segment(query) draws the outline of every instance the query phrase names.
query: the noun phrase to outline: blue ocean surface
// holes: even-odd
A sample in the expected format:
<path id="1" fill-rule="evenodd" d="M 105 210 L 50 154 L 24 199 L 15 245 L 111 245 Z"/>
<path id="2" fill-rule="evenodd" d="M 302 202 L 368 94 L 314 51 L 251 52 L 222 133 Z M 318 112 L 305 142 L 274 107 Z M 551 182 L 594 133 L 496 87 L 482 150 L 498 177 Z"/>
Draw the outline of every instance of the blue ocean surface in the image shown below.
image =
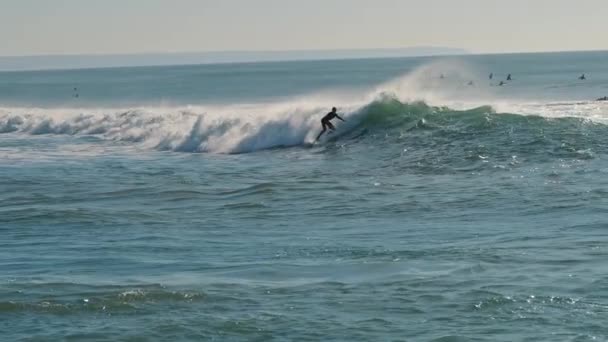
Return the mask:
<path id="1" fill-rule="evenodd" d="M 8 341 L 508 341 L 607 341 L 608 329 L 608 102 L 595 100 L 608 95 L 608 52 L 563 53 L 280 62 L 13 72 L 0 72 L 0 337 Z M 323 115 L 334 105 L 346 122 L 333 121 L 338 130 L 315 141 Z"/>

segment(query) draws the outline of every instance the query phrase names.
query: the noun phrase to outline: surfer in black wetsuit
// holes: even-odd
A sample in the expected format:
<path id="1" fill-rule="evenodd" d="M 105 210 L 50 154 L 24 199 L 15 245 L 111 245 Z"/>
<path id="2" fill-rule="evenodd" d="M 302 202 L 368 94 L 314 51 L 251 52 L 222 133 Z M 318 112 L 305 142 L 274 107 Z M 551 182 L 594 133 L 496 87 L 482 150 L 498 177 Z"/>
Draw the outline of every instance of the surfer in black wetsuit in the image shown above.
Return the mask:
<path id="1" fill-rule="evenodd" d="M 579 80 L 586 80 L 585 74 L 582 74 L 579 78 Z"/>
<path id="2" fill-rule="evenodd" d="M 327 113 L 321 120 L 322 126 L 322 130 L 319 134 L 315 140 L 316 141 L 318 140 L 327 129 L 328 128 L 333 131 L 335 130 L 335 127 L 331 124 L 330 120 L 337 118 L 342 121 L 346 121 L 338 115 L 336 107 L 333 107 L 331 112 Z"/>

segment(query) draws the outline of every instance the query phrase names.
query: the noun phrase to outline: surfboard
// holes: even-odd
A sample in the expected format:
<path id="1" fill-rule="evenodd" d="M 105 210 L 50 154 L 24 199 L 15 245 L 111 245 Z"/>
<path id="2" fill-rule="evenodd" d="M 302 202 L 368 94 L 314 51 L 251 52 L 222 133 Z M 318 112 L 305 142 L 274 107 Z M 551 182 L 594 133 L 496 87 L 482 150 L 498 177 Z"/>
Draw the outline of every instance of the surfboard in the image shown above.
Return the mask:
<path id="1" fill-rule="evenodd" d="M 334 130 L 329 130 L 323 134 L 320 138 L 314 141 L 314 143 L 321 143 L 326 142 L 331 138 L 330 135 L 336 131 Z"/>

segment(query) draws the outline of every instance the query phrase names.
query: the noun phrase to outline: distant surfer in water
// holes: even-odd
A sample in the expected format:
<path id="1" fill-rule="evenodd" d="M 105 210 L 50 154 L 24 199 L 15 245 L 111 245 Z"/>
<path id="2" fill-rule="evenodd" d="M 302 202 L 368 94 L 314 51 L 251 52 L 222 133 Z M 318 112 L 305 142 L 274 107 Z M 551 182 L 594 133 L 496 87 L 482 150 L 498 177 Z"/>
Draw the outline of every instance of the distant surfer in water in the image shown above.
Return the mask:
<path id="1" fill-rule="evenodd" d="M 585 74 L 583 73 L 579 78 L 579 80 L 586 80 Z"/>
<path id="2" fill-rule="evenodd" d="M 335 127 L 331 124 L 330 120 L 337 118 L 342 121 L 346 121 L 338 115 L 336 107 L 333 107 L 331 111 L 332 112 L 327 113 L 321 120 L 322 126 L 322 130 L 317 137 L 315 141 L 317 141 L 323 134 L 327 129 L 328 127 L 331 131 L 335 131 Z"/>

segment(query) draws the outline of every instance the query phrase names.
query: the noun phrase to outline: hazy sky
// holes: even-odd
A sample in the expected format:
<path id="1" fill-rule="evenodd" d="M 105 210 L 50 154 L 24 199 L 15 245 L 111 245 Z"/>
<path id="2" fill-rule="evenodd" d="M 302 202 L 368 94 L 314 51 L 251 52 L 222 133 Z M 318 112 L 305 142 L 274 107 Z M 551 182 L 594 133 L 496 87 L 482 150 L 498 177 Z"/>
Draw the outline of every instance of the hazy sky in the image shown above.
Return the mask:
<path id="1" fill-rule="evenodd" d="M 239 50 L 271 50 L 389 48 L 428 45 L 464 48 L 474 52 L 498 52 L 608 49 L 608 0 L 0 0 L 0 55 L 122 53 Z"/>

